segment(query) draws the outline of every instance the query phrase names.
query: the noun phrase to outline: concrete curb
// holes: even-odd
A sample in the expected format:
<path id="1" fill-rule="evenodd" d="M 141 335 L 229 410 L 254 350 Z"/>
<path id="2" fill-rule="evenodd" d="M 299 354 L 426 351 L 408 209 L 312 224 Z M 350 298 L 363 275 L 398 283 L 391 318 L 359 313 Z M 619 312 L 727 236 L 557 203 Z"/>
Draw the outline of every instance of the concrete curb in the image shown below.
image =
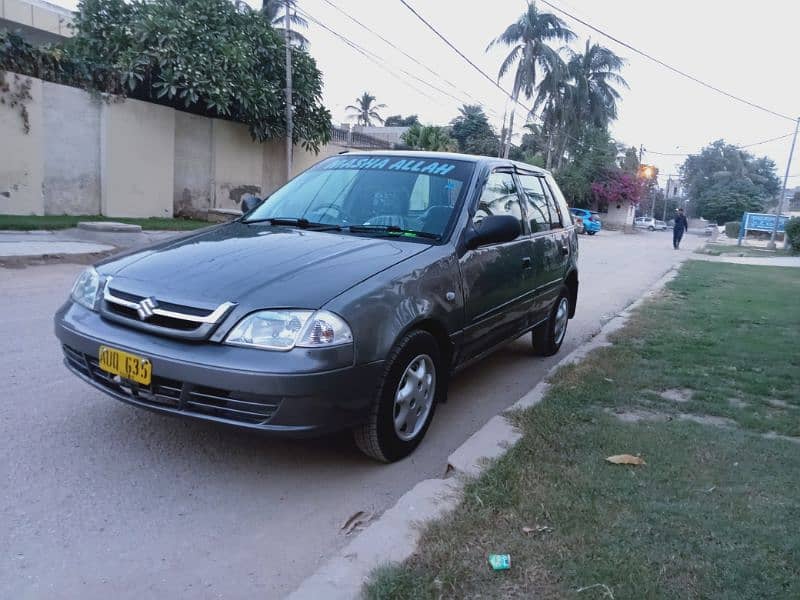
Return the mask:
<path id="1" fill-rule="evenodd" d="M 461 491 L 466 480 L 480 475 L 492 461 L 503 456 L 521 437 L 521 433 L 504 415 L 509 412 L 529 408 L 540 403 L 550 387 L 549 380 L 560 367 L 581 362 L 594 350 L 611 345 L 607 338 L 622 327 L 639 307 L 654 296 L 677 274 L 678 265 L 668 271 L 642 296 L 606 322 L 597 334 L 568 354 L 552 367 L 541 381 L 524 396 L 502 413 L 492 418 L 449 456 L 445 478 L 422 481 L 404 495 L 376 521 L 302 583 L 287 599 L 294 600 L 305 600 L 309 598 L 322 598 L 334 600 L 354 599 L 359 597 L 363 585 L 375 568 L 385 564 L 402 562 L 414 553 L 420 536 L 421 526 L 443 516 L 456 508 L 461 499 Z"/>

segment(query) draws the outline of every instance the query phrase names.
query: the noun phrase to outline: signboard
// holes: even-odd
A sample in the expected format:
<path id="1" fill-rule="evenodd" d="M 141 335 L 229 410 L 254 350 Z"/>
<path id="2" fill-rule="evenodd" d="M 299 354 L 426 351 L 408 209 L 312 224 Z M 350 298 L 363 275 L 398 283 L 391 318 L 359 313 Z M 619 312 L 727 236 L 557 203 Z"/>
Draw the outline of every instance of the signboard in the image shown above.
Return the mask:
<path id="1" fill-rule="evenodd" d="M 745 212 L 743 216 L 738 238 L 738 244 L 740 245 L 748 230 L 753 231 L 757 231 L 772 232 L 775 225 L 776 214 L 749 213 Z M 785 230 L 785 226 L 790 217 L 781 215 L 777 217 L 778 219 L 778 225 L 777 232 L 782 234 Z"/>

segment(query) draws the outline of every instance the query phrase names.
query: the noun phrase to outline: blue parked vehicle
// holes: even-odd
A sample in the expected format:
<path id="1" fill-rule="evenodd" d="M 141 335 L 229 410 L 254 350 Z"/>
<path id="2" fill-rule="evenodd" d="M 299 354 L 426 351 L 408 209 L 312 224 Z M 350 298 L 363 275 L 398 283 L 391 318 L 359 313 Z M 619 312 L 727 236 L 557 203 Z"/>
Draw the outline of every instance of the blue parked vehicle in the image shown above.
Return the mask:
<path id="1" fill-rule="evenodd" d="M 602 223 L 597 215 L 598 213 L 585 209 L 579 208 L 571 208 L 570 211 L 576 221 L 580 221 L 581 227 L 577 228 L 589 235 L 593 235 L 600 231 L 602 227 Z"/>

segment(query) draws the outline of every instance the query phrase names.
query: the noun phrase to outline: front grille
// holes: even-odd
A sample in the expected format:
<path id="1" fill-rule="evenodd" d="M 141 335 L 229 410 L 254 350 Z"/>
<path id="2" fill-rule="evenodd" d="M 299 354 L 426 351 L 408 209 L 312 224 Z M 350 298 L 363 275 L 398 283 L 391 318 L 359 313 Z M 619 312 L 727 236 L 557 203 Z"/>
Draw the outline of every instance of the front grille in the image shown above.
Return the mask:
<path id="1" fill-rule="evenodd" d="M 127 396 L 140 403 L 156 406 L 166 406 L 188 415 L 217 417 L 233 421 L 251 424 L 263 424 L 268 422 L 279 408 L 281 399 L 278 397 L 232 391 L 196 385 L 154 375 L 150 386 L 141 386 L 131 382 L 116 381 L 114 376 L 100 369 L 97 358 L 79 352 L 64 344 L 65 361 L 69 367 L 113 392 Z"/>
<path id="2" fill-rule="evenodd" d="M 119 289 L 112 282 L 112 278 L 107 278 L 105 285 L 100 314 L 105 318 L 132 327 L 145 330 L 156 334 L 195 340 L 207 339 L 218 325 L 236 304 L 231 302 L 226 302 L 214 308 L 208 308 L 178 304 L 158 298 L 146 297 Z"/>

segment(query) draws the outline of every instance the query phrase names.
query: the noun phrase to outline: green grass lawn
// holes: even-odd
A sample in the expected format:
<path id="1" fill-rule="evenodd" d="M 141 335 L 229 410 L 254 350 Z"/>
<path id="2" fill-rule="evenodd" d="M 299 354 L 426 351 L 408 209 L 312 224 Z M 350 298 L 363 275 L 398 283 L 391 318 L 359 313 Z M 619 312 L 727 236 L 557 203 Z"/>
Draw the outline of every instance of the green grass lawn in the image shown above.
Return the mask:
<path id="1" fill-rule="evenodd" d="M 94 215 L 78 216 L 56 215 L 38 216 L 16 215 L 0 215 L 0 230 L 16 230 L 20 231 L 39 230 L 55 230 L 76 227 L 79 221 L 110 221 L 141 225 L 144 230 L 189 230 L 209 226 L 209 222 L 205 221 L 186 219 L 154 218 L 113 218 Z"/>
<path id="2" fill-rule="evenodd" d="M 791 249 L 784 249 L 782 246 L 783 242 L 778 242 L 776 250 L 768 250 L 764 248 L 743 246 L 739 246 L 735 244 L 708 244 L 704 247 L 697 249 L 696 252 L 702 254 L 707 254 L 717 256 L 724 255 L 752 257 L 766 257 L 789 256 L 793 255 Z"/>
<path id="3" fill-rule="evenodd" d="M 660 297 L 647 305 L 614 339 L 614 345 L 595 352 L 582 364 L 561 368 L 543 404 L 513 416 L 525 435 L 519 444 L 465 489 L 465 498 L 456 513 L 426 528 L 418 552 L 404 564 L 378 569 L 363 592 L 367 598 L 573 598 L 577 599 L 712 598 L 727 599 L 800 598 L 800 444 L 769 435 L 800 436 L 800 301 L 800 269 L 711 264 L 691 261 Z M 513 567 L 507 571 L 492 572 L 486 559 L 490 553 L 510 553 Z M 647 465 L 635 467 L 608 464 L 605 457 L 624 453 L 642 456 Z M 679 401 L 664 399 L 663 392 L 671 392 Z"/>

